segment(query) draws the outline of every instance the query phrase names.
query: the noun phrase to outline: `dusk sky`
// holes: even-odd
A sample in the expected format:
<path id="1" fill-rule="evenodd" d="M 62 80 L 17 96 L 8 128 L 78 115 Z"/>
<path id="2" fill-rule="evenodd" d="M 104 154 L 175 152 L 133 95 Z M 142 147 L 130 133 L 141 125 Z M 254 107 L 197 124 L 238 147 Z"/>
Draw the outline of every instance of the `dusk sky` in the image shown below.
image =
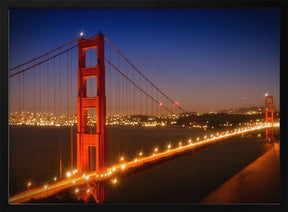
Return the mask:
<path id="1" fill-rule="evenodd" d="M 179 102 L 186 111 L 208 112 L 221 110 L 227 107 L 242 107 L 241 99 L 246 98 L 246 106 L 255 106 L 264 105 L 264 96 L 266 92 L 273 95 L 275 107 L 279 108 L 280 74 L 280 14 L 278 9 L 26 9 L 10 9 L 9 26 L 9 67 L 13 67 L 47 52 L 79 37 L 80 32 L 84 32 L 84 37 L 88 38 L 96 34 L 100 31 L 140 70 L 155 84 L 169 96 Z"/>

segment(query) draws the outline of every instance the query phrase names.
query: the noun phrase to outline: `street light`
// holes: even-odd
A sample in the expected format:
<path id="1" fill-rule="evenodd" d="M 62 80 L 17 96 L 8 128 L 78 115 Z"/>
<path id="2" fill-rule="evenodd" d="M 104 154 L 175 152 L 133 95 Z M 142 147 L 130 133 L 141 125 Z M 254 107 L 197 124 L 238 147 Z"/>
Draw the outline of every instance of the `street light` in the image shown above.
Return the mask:
<path id="1" fill-rule="evenodd" d="M 31 182 L 28 182 L 27 185 L 28 191 L 30 186 L 31 186 Z"/>

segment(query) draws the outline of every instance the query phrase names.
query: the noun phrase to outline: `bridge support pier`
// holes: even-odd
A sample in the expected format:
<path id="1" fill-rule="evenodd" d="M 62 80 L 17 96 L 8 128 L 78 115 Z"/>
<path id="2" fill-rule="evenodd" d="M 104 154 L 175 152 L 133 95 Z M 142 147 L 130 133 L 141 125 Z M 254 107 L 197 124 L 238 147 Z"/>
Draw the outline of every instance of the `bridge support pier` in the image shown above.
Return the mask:
<path id="1" fill-rule="evenodd" d="M 78 115 L 77 119 L 78 123 L 77 136 L 77 165 L 78 173 L 82 174 L 89 172 L 89 147 L 94 147 L 96 150 L 95 158 L 92 158 L 92 161 L 95 161 L 95 167 L 91 168 L 97 172 L 103 172 L 106 168 L 107 154 L 106 131 L 105 123 L 106 121 L 106 107 L 105 84 L 105 76 L 104 53 L 104 37 L 101 32 L 97 36 L 89 39 L 80 38 L 78 46 L 79 55 L 78 78 Z M 96 126 L 96 133 L 92 134 L 88 132 L 87 121 L 87 109 L 96 109 L 96 117 L 97 121 Z M 97 77 L 97 93 L 96 97 L 87 97 L 87 79 L 91 77 Z M 97 53 L 97 65 L 94 67 L 86 67 L 86 49 L 95 49 Z"/>

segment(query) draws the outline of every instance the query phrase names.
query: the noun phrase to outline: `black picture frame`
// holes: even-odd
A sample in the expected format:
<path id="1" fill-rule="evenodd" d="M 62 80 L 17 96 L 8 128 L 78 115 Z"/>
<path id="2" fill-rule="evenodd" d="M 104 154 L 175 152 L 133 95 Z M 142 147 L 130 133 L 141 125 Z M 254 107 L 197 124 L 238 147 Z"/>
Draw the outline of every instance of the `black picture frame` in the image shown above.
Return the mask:
<path id="1" fill-rule="evenodd" d="M 50 211 L 57 210 L 61 211 L 65 210 L 70 211 L 74 211 L 85 210 L 89 211 L 94 210 L 108 211 L 112 210 L 135 211 L 164 211 L 168 210 L 175 211 L 246 211 L 284 211 L 288 211 L 287 182 L 288 177 L 287 172 L 287 114 L 287 74 L 287 28 L 287 18 L 288 2 L 285 0 L 274 0 L 232 1 L 215 1 L 211 0 L 207 1 L 193 0 L 140 0 L 136 1 L 130 0 L 93 0 L 43 0 L 39 1 L 27 0 L 1 0 L 1 7 L 0 16 L 1 24 L 1 64 L 0 79 L 1 93 L 0 97 L 1 113 L 1 133 L 0 137 L 1 143 L 1 192 L 1 204 L 0 211 L 20 211 L 24 210 L 31 211 Z M 281 32 L 280 41 L 280 106 L 281 114 L 280 127 L 281 135 L 280 133 L 281 146 L 280 150 L 281 178 L 281 196 L 280 205 L 263 204 L 255 205 L 244 204 L 222 205 L 203 205 L 199 204 L 191 205 L 167 205 L 163 204 L 149 205 L 151 204 L 143 205 L 124 204 L 118 205 L 89 205 L 85 206 L 79 205 L 8 205 L 8 198 L 8 135 L 8 70 L 8 37 L 8 10 L 11 8 L 31 8 L 29 7 L 38 8 L 38 7 L 45 8 L 110 8 L 280 8 L 280 34 Z"/>

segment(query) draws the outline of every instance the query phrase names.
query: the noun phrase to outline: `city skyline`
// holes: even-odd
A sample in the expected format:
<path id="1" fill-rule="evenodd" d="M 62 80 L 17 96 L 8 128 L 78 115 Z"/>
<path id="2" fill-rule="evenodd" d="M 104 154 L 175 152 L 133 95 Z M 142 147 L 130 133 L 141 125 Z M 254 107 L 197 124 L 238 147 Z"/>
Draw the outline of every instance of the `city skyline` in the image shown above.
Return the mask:
<path id="1" fill-rule="evenodd" d="M 263 105 L 266 91 L 274 97 L 275 110 L 279 108 L 279 83 L 280 79 L 279 60 L 279 10 L 275 9 L 127 9 L 12 9 L 10 13 L 9 58 L 9 68 L 13 67 L 44 53 L 78 37 L 81 31 L 86 39 L 100 31 L 151 80 L 155 84 L 188 111 L 204 112 L 217 111 L 227 108 L 236 108 Z"/>

